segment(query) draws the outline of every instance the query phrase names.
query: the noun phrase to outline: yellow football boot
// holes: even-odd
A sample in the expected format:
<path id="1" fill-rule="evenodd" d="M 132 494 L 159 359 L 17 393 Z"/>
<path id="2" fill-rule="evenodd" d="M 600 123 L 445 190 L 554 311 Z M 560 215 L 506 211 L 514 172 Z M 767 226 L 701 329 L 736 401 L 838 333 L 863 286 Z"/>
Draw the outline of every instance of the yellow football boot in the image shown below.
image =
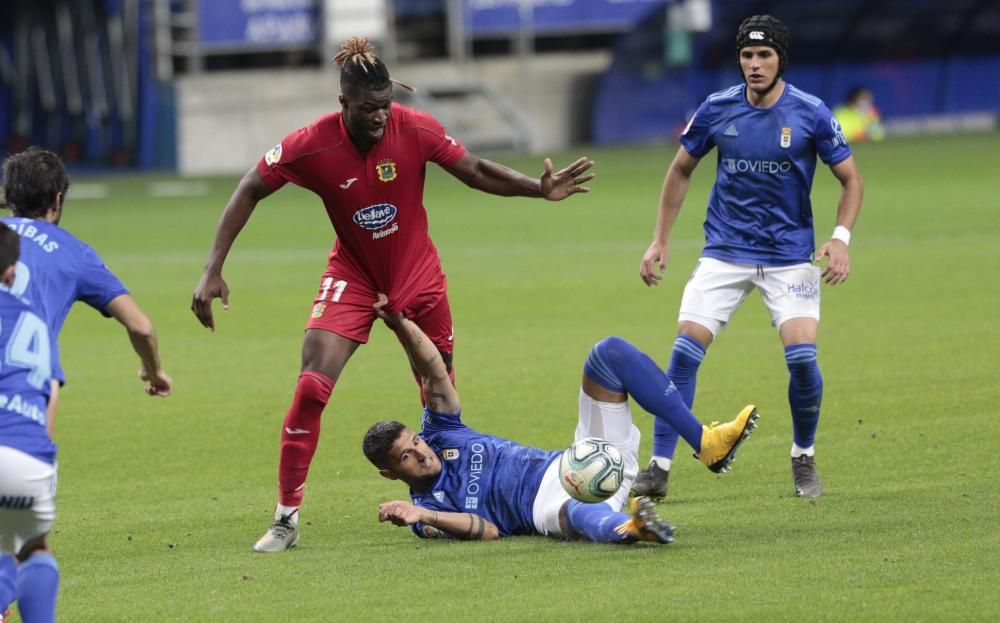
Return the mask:
<path id="1" fill-rule="evenodd" d="M 661 519 L 656 511 L 655 504 L 650 498 L 640 496 L 631 498 L 629 507 L 631 514 L 631 518 L 615 528 L 616 532 L 624 537 L 626 542 L 646 541 L 667 544 L 672 543 L 674 531 L 672 526 L 665 520 Z"/>
<path id="2" fill-rule="evenodd" d="M 701 450 L 693 456 L 699 459 L 712 471 L 718 473 L 728 472 L 730 463 L 734 460 L 737 450 L 757 426 L 759 415 L 754 405 L 747 405 L 734 420 L 721 425 L 715 422 L 703 427 L 703 433 L 701 443 Z"/>

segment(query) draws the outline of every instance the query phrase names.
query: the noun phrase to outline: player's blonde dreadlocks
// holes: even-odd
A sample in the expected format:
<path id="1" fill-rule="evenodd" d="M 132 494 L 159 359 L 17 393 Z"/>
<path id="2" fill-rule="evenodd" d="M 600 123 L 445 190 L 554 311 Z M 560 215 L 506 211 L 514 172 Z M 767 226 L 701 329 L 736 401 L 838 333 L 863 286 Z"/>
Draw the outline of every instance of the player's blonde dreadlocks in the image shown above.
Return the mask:
<path id="1" fill-rule="evenodd" d="M 341 45 L 341 51 L 337 53 L 333 60 L 339 66 L 343 68 L 348 61 L 352 61 L 360 66 L 363 71 L 369 72 L 369 65 L 374 68 L 380 61 L 375 55 L 375 49 L 368 39 L 363 37 L 352 37 Z"/>
<path id="2" fill-rule="evenodd" d="M 376 56 L 374 47 L 367 38 L 354 36 L 343 43 L 340 50 L 333 59 L 335 64 L 341 68 L 341 87 L 342 91 L 352 88 L 358 88 L 369 91 L 378 91 L 388 88 L 394 82 L 407 89 L 413 91 L 412 87 L 391 79 L 386 65 Z"/>

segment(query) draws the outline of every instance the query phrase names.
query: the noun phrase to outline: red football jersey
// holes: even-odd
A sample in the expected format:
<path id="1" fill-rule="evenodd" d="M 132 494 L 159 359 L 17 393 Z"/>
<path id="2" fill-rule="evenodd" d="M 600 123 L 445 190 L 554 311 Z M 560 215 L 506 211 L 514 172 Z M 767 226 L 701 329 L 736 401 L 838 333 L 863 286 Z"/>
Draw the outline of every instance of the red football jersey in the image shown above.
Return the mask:
<path id="1" fill-rule="evenodd" d="M 423 203 L 426 162 L 432 161 L 442 166 L 451 166 L 465 154 L 465 147 L 447 134 L 442 126 L 430 115 L 393 103 L 383 137 L 366 153 L 361 153 L 350 139 L 341 112 L 325 115 L 306 127 L 290 133 L 258 162 L 257 169 L 272 191 L 290 182 L 315 192 L 323 201 L 337 237 L 329 258 L 331 263 L 336 259 L 351 265 L 358 274 L 366 277 L 374 288 L 387 294 L 394 308 L 400 309 L 421 292 L 424 285 L 441 277 L 440 259 L 429 236 L 427 216 Z"/>

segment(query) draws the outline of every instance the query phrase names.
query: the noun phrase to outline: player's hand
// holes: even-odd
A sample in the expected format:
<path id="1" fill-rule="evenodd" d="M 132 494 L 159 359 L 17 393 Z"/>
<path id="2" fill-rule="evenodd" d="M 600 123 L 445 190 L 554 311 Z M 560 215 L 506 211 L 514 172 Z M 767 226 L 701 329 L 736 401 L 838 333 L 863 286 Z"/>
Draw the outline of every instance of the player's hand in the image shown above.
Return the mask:
<path id="1" fill-rule="evenodd" d="M 382 293 L 377 293 L 377 301 L 373 305 L 376 315 L 391 329 L 395 331 L 400 327 L 404 318 L 401 312 L 395 312 L 388 309 L 388 298 L 386 294 Z"/>
<path id="2" fill-rule="evenodd" d="M 221 274 L 210 273 L 206 272 L 202 276 L 193 295 L 191 309 L 203 326 L 214 332 L 215 327 L 212 311 L 212 301 L 216 298 L 220 298 L 222 302 L 222 310 L 228 310 L 229 306 L 228 301 L 229 289 Z"/>
<path id="3" fill-rule="evenodd" d="M 668 260 L 669 250 L 667 245 L 652 242 L 644 255 L 640 267 L 640 275 L 644 283 L 648 286 L 653 286 L 658 285 L 661 280 Z"/>
<path id="4" fill-rule="evenodd" d="M 542 197 L 548 200 L 556 201 L 564 199 L 572 194 L 589 192 L 590 189 L 582 185 L 594 178 L 594 174 L 583 175 L 595 164 L 586 157 L 581 157 L 573 163 L 557 172 L 553 172 L 553 165 L 551 159 L 546 158 L 544 162 L 545 169 L 540 179 L 540 190 Z"/>
<path id="5" fill-rule="evenodd" d="M 138 375 L 140 379 L 147 384 L 144 390 L 148 395 L 153 396 L 165 397 L 171 394 L 172 388 L 172 378 L 162 370 L 158 370 L 151 373 L 144 369 L 140 369 Z"/>
<path id="6" fill-rule="evenodd" d="M 827 284 L 832 286 L 845 281 L 848 277 L 850 270 L 849 254 L 847 245 L 842 241 L 838 239 L 832 239 L 820 247 L 816 254 L 815 262 L 819 263 L 824 257 L 828 258 L 827 264 L 822 273 L 822 278 Z"/>
<path id="7" fill-rule="evenodd" d="M 384 503 L 379 506 L 379 521 L 384 522 L 388 521 L 397 526 L 407 526 L 412 525 L 420 521 L 422 516 L 421 510 L 417 507 L 410 503 L 402 501 L 393 501 Z"/>

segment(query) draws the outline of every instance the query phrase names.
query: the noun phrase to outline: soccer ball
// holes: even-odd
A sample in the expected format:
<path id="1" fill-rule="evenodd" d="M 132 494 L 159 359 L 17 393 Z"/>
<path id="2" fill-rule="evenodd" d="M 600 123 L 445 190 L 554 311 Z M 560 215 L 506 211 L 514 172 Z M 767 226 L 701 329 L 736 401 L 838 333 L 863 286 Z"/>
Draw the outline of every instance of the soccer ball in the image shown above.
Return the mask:
<path id="1" fill-rule="evenodd" d="M 592 437 L 578 440 L 562 453 L 559 468 L 559 477 L 564 490 L 572 497 L 582 502 L 592 503 L 603 501 L 615 494 L 621 486 L 623 477 L 623 459 L 619 450 L 611 442 L 598 438 Z"/>

